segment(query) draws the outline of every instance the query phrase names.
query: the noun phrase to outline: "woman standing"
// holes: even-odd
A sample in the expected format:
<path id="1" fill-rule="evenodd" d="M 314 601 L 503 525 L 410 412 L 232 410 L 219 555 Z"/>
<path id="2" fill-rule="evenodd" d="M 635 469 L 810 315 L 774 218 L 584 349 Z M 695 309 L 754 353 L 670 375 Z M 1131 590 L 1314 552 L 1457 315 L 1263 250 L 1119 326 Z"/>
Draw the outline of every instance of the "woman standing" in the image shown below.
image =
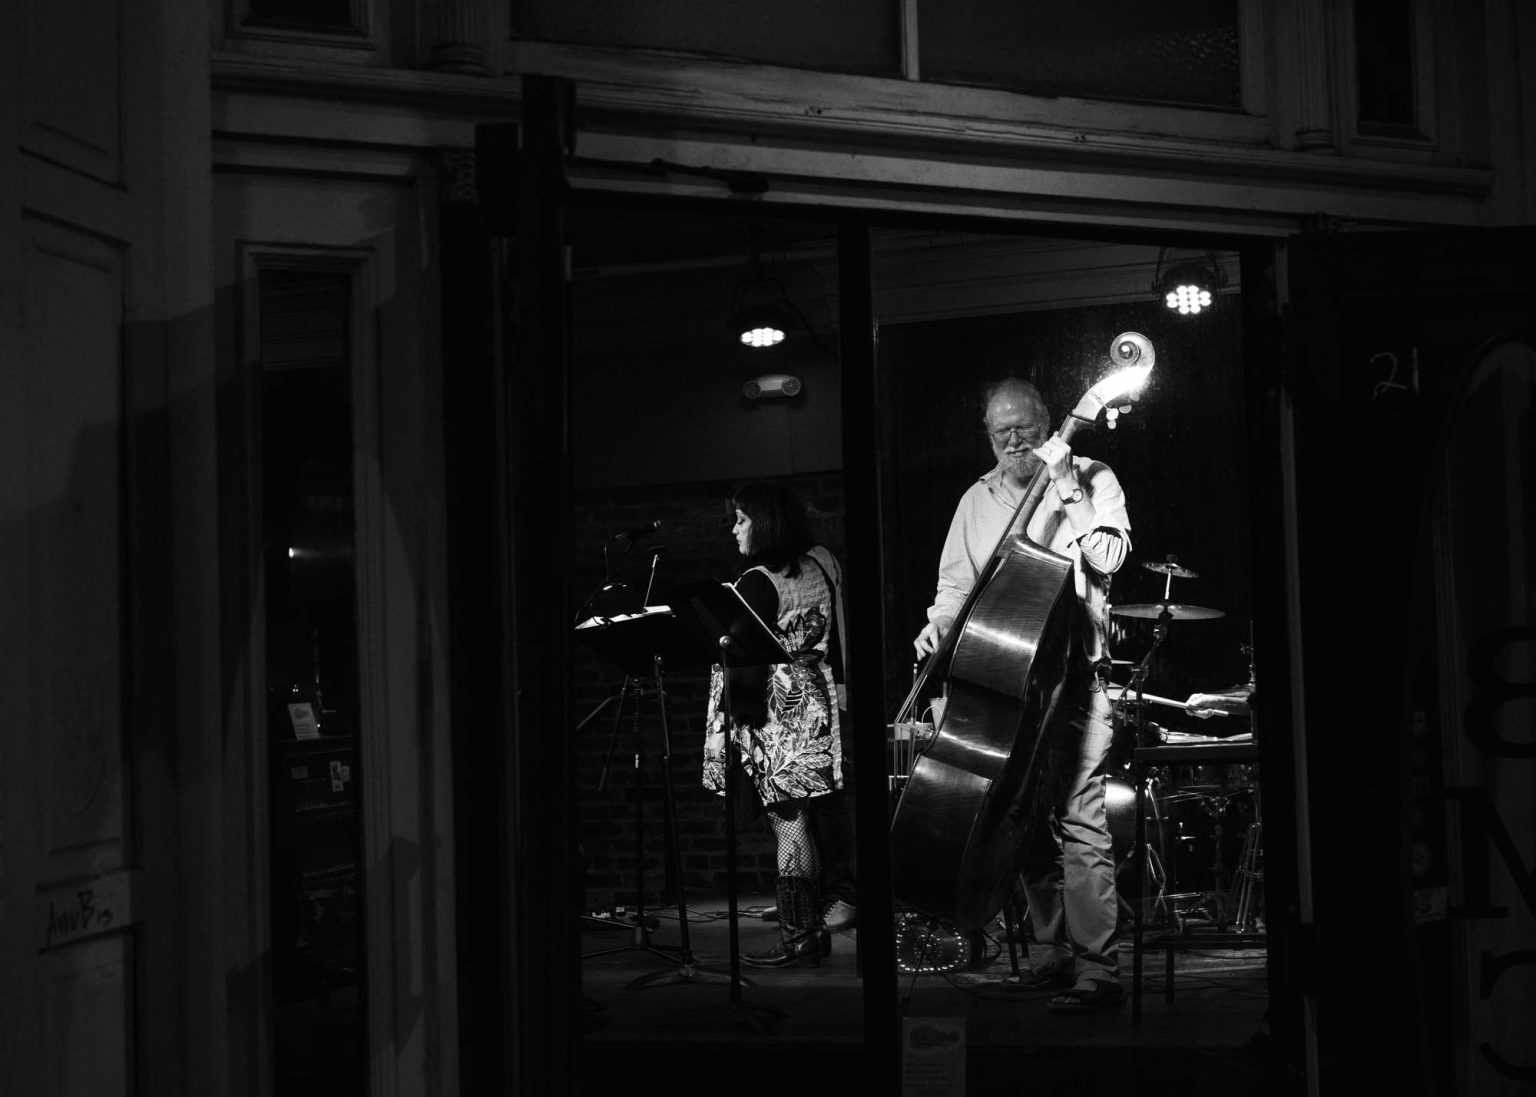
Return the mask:
<path id="1" fill-rule="evenodd" d="M 777 635 L 792 661 L 767 667 L 733 668 L 730 672 L 731 730 L 744 775 L 754 786 L 766 810 L 776 841 L 779 942 L 763 953 L 743 955 L 742 962 L 758 967 L 815 966 L 820 962 L 823 909 L 819 889 L 822 865 L 809 810 L 817 800 L 839 791 L 844 785 L 837 680 L 841 677 L 840 626 L 841 606 L 840 569 L 831 551 L 814 542 L 803 502 L 787 485 L 757 480 L 742 487 L 731 501 L 738 552 L 751 564 L 734 585 L 739 595 Z M 723 794 L 725 783 L 724 671 L 718 664 L 712 670 L 703 771 L 704 787 Z"/>

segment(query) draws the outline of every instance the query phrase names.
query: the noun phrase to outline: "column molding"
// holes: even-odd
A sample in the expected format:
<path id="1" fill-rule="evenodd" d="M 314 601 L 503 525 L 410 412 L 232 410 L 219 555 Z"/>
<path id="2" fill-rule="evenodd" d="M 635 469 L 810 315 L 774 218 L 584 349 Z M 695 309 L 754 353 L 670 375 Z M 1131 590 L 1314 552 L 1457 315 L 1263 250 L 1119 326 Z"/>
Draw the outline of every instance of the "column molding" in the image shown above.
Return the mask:
<path id="1" fill-rule="evenodd" d="M 489 33 L 490 15 L 487 0 L 429 0 L 430 47 L 427 68 L 437 71 L 489 76 L 490 70 L 486 61 L 486 45 Z"/>

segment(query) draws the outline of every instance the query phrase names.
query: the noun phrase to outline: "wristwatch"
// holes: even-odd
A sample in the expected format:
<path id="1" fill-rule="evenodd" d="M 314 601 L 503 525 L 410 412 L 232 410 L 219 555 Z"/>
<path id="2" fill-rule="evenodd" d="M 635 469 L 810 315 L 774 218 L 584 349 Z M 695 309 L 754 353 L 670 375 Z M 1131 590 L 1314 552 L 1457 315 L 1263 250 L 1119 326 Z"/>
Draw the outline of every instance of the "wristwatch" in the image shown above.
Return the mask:
<path id="1" fill-rule="evenodd" d="M 1059 497 L 1064 505 L 1070 505 L 1081 502 L 1084 498 L 1084 493 L 1081 485 L 1077 481 L 1073 480 L 1073 489 L 1070 494 L 1062 494 L 1060 488 L 1057 489 Z"/>

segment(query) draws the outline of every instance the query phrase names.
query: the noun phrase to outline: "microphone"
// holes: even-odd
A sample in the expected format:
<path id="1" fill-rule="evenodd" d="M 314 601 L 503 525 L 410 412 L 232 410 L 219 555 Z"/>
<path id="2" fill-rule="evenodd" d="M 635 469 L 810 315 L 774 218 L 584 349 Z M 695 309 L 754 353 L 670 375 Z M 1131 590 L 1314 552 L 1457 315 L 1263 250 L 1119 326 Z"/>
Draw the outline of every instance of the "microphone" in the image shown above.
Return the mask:
<path id="1" fill-rule="evenodd" d="M 632 543 L 648 535 L 661 527 L 663 522 L 659 519 L 652 521 L 615 534 L 611 537 L 609 541 Z"/>

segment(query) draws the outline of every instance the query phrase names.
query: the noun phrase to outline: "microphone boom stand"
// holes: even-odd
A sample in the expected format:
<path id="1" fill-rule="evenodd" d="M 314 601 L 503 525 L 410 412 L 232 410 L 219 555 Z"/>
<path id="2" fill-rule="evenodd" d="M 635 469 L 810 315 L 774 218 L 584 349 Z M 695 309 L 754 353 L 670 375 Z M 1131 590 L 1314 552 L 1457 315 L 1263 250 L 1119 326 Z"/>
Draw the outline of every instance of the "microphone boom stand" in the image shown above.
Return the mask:
<path id="1" fill-rule="evenodd" d="M 681 963 L 673 972 L 653 972 L 638 977 L 626 985 L 630 989 L 671 983 L 720 982 L 735 977 L 734 972 L 729 977 L 696 960 L 692 953 L 677 833 L 675 802 L 671 777 L 671 738 L 667 720 L 663 679 L 663 661 L 660 653 L 654 653 L 653 660 L 663 745 L 662 761 L 663 769 L 664 814 L 668 830 L 666 850 L 668 865 L 676 889 L 679 918 Z"/>
<path id="2" fill-rule="evenodd" d="M 644 821 L 642 711 L 645 688 L 639 682 L 640 659 L 647 657 L 655 685 L 655 697 L 662 738 L 661 767 L 666 865 L 676 888 L 680 936 L 679 965 L 674 971 L 644 974 L 626 985 L 630 989 L 663 983 L 721 981 L 725 977 L 695 960 L 691 947 L 686 899 L 680 860 L 671 766 L 671 741 L 664 682 L 664 652 L 677 650 L 680 642 L 676 619 L 667 607 L 656 607 L 658 612 L 599 619 L 578 626 L 577 631 L 598 654 L 626 669 L 608 752 L 611 760 L 626 697 L 633 692 L 635 703 L 633 720 L 634 738 L 636 874 L 636 913 L 631 943 L 584 954 L 584 958 L 637 946 L 669 960 L 675 958 L 651 943 L 645 913 L 643 825 Z M 648 602 L 662 548 L 658 546 L 652 553 L 651 573 L 642 607 Z M 605 785 L 609 762 L 605 760 L 599 788 Z M 613 698 L 609 698 L 582 722 L 588 722 Z M 624 924 L 593 917 L 593 921 L 610 926 Z"/>

